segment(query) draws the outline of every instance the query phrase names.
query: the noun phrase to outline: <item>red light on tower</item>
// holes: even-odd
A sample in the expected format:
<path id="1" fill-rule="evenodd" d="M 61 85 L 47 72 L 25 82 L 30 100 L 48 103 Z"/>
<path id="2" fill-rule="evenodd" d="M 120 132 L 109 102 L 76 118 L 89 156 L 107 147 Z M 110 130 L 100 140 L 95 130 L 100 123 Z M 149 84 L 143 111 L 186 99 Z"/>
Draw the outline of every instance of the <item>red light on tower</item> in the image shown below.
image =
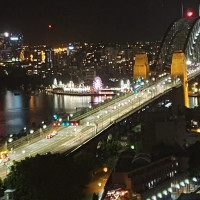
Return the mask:
<path id="1" fill-rule="evenodd" d="M 194 13 L 194 12 L 190 10 L 188 11 L 187 12 L 187 17 L 193 17 Z"/>
<path id="2" fill-rule="evenodd" d="M 51 23 L 50 25 L 49 23 L 48 28 L 51 29 L 52 27 Z"/>

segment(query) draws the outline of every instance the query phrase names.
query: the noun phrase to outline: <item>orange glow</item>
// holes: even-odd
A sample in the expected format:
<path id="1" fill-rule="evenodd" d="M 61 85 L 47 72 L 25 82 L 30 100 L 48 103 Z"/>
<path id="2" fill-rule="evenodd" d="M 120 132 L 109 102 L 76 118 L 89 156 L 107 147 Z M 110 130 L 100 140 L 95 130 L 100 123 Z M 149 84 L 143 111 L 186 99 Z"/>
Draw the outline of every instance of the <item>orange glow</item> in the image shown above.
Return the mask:
<path id="1" fill-rule="evenodd" d="M 66 47 L 64 48 L 54 48 L 54 53 L 60 53 L 68 50 L 67 49 Z"/>
<path id="2" fill-rule="evenodd" d="M 5 151 L 1 151 L 0 154 L 0 159 L 3 159 L 8 157 L 8 150 L 3 150 Z"/>
<path id="3" fill-rule="evenodd" d="M 105 173 L 108 172 L 108 168 L 106 167 L 104 167 L 103 170 Z"/>

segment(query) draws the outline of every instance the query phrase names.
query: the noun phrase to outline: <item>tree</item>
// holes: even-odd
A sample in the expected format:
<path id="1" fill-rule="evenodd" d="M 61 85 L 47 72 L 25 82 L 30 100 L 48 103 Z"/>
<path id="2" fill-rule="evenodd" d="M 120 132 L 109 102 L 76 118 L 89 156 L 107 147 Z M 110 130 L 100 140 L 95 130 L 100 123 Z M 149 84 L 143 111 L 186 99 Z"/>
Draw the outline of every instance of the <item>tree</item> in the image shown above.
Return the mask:
<path id="1" fill-rule="evenodd" d="M 117 141 L 111 140 L 113 141 L 106 143 L 108 142 L 103 142 L 101 146 L 101 155 L 106 159 L 110 157 L 111 156 L 117 156 L 122 147 L 120 143 Z"/>
<path id="2" fill-rule="evenodd" d="M 90 171 L 83 167 L 87 163 L 82 163 L 80 158 L 67 157 L 67 159 L 64 155 L 54 154 L 55 155 L 49 154 L 47 155 L 37 155 L 34 157 L 30 157 L 20 162 L 15 162 L 11 168 L 11 171 L 8 175 L 4 182 L 6 188 L 11 188 L 16 189 L 16 198 L 23 200 L 64 200 L 62 199 L 78 200 L 82 198 L 82 190 L 88 181 L 90 176 Z M 87 156 L 85 153 L 85 162 L 87 161 Z"/>

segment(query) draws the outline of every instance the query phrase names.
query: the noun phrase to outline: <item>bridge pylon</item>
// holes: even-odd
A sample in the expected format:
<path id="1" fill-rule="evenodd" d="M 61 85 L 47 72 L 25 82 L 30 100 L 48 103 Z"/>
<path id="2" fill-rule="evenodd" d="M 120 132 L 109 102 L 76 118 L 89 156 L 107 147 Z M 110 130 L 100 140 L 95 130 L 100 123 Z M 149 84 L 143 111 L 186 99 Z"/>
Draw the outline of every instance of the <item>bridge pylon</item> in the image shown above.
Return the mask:
<path id="1" fill-rule="evenodd" d="M 176 78 L 180 78 L 183 84 L 183 93 L 184 103 L 185 107 L 189 107 L 188 87 L 187 74 L 187 68 L 186 64 L 185 57 L 184 53 L 180 50 L 181 51 L 175 51 L 172 57 L 171 74 L 173 80 L 174 82 Z"/>
<path id="2" fill-rule="evenodd" d="M 139 53 L 141 54 L 136 54 L 134 67 L 133 68 L 133 79 L 135 80 L 141 77 L 145 78 L 143 79 L 148 79 L 149 75 L 149 69 L 148 58 L 146 53 Z"/>

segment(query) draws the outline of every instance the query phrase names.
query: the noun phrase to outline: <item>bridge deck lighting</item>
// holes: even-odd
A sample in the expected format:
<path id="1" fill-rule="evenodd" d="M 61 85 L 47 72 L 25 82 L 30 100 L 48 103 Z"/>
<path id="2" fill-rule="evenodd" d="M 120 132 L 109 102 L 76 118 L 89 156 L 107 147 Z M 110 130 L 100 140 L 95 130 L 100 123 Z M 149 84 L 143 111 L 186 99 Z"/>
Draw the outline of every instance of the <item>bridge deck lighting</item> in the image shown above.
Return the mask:
<path id="1" fill-rule="evenodd" d="M 47 129 L 45 128 L 47 127 L 44 123 L 43 128 L 43 129 Z"/>
<path id="2" fill-rule="evenodd" d="M 185 184 L 182 180 L 180 183 L 181 186 L 185 186 Z"/>
<path id="3" fill-rule="evenodd" d="M 185 179 L 185 183 L 188 184 L 189 184 L 189 180 L 187 179 Z"/>
<path id="4" fill-rule="evenodd" d="M 86 122 L 86 125 L 89 126 L 90 124 L 90 122 Z"/>
<path id="5" fill-rule="evenodd" d="M 160 198 L 162 198 L 162 194 L 160 193 L 159 193 L 156 195 Z"/>
<path id="6" fill-rule="evenodd" d="M 168 188 L 168 191 L 172 193 L 172 188 Z"/>
<path id="7" fill-rule="evenodd" d="M 153 197 L 152 195 L 152 200 L 156 200 L 157 199 L 155 195 Z"/>
<path id="8" fill-rule="evenodd" d="M 103 170 L 105 173 L 108 172 L 108 168 L 106 167 L 104 167 Z"/>
<path id="9" fill-rule="evenodd" d="M 9 138 L 8 141 L 8 142 L 12 142 L 13 140 L 13 138 Z"/>
<path id="10" fill-rule="evenodd" d="M 186 65 L 191 65 L 193 63 L 189 60 L 187 60 L 186 63 Z"/>
<path id="11" fill-rule="evenodd" d="M 197 182 L 197 178 L 195 177 L 194 177 L 191 179 L 195 182 Z"/>
<path id="12" fill-rule="evenodd" d="M 167 190 L 164 190 L 162 193 L 165 195 L 167 195 Z"/>

